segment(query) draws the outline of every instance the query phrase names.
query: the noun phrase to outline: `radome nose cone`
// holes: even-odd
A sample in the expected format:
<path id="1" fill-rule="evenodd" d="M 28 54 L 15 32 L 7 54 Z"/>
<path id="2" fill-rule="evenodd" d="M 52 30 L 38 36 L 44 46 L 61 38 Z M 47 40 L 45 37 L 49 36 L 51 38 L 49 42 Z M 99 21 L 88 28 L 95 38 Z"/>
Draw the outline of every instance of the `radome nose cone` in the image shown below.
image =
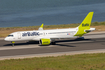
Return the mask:
<path id="1" fill-rule="evenodd" d="M 4 40 L 6 41 L 6 37 Z"/>
<path id="2" fill-rule="evenodd" d="M 3 40 L 8 41 L 8 39 L 6 38 Z"/>

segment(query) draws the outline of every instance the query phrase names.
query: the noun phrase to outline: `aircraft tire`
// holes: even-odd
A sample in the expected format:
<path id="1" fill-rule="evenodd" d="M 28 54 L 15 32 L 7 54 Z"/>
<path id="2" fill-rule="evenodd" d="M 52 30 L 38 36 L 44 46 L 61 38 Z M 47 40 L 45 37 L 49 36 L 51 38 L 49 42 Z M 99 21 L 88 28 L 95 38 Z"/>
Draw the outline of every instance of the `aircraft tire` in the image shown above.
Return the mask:
<path id="1" fill-rule="evenodd" d="M 50 43 L 53 45 L 54 45 L 57 43 L 55 42 Z"/>

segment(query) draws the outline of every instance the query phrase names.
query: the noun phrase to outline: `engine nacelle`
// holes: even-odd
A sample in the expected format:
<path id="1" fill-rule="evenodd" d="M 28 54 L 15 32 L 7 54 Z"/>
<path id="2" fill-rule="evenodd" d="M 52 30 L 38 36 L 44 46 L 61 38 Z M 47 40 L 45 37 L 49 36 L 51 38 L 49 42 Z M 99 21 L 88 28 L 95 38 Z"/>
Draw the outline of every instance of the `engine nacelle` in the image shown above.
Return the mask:
<path id="1" fill-rule="evenodd" d="M 39 45 L 48 45 L 52 42 L 51 41 L 50 39 L 40 39 L 39 43 L 41 44 Z"/>

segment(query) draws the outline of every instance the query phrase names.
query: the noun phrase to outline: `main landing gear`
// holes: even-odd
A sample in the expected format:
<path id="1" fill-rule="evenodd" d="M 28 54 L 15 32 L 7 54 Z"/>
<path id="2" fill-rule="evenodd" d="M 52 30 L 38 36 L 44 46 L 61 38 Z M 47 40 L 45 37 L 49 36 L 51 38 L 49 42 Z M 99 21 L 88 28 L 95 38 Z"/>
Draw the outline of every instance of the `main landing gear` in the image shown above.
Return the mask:
<path id="1" fill-rule="evenodd" d="M 52 41 L 51 44 L 54 45 L 57 43 L 54 41 Z"/>
<path id="2" fill-rule="evenodd" d="M 77 37 L 76 41 L 77 40 L 84 40 L 86 38 L 82 37 Z"/>

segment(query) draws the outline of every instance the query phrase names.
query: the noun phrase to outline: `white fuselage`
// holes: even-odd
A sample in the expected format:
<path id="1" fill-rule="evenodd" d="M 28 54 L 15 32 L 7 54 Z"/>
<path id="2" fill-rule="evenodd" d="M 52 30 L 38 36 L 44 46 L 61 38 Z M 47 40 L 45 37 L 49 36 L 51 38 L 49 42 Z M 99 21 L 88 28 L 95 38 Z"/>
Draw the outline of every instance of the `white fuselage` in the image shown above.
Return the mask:
<path id="1" fill-rule="evenodd" d="M 51 42 L 51 40 L 54 45 L 54 39 L 65 38 L 76 38 L 77 36 L 82 37 L 83 35 L 92 31 L 96 29 L 94 28 L 90 28 L 91 23 L 93 15 L 94 12 L 89 12 L 88 14 L 79 26 L 75 28 L 61 29 L 46 30 L 43 30 L 43 23 L 40 27 L 39 30 L 35 31 L 37 30 L 29 31 L 24 31 L 16 32 L 12 33 L 5 38 L 5 41 L 27 41 L 25 40 L 29 41 L 36 40 L 34 41 L 38 41 L 41 43 L 39 44 L 45 45 L 49 45 Z"/>
<path id="2" fill-rule="evenodd" d="M 74 36 L 78 30 L 78 28 L 69 28 L 67 29 L 60 29 L 46 30 L 39 30 L 27 31 L 23 31 L 11 33 L 11 34 L 4 39 L 7 41 L 24 41 L 29 40 L 27 41 L 33 40 L 38 41 L 43 38 L 53 39 L 60 38 L 74 38 L 77 36 Z"/>

